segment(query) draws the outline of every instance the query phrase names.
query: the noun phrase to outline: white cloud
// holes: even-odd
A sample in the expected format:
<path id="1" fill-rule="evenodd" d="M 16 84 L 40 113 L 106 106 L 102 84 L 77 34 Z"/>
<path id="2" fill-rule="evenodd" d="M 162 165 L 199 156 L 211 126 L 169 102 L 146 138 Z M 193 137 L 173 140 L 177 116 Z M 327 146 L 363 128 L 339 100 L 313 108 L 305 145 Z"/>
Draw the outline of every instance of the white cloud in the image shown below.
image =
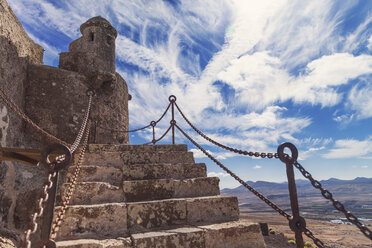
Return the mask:
<path id="1" fill-rule="evenodd" d="M 208 175 L 208 177 L 226 177 L 230 176 L 229 174 L 221 172 L 210 172 L 206 175 Z"/>
<path id="2" fill-rule="evenodd" d="M 259 165 L 256 165 L 252 168 L 257 169 L 261 169 L 263 167 Z"/>
<path id="3" fill-rule="evenodd" d="M 367 48 L 370 50 L 372 50 L 372 35 L 371 35 L 368 40 L 368 43 Z"/>
<path id="4" fill-rule="evenodd" d="M 338 140 L 336 141 L 334 147 L 336 148 L 330 149 L 330 150 L 327 154 L 323 155 L 323 157 L 331 159 L 336 158 L 344 158 L 361 157 L 367 155 L 372 155 L 372 135 L 364 140 L 346 139 Z"/>
<path id="5" fill-rule="evenodd" d="M 299 157 L 298 160 L 304 160 L 308 158 L 313 154 L 319 151 L 326 149 L 326 147 L 324 146 L 320 147 L 312 147 L 308 149 L 305 151 L 303 151 L 299 153 Z"/>
<path id="6" fill-rule="evenodd" d="M 349 94 L 348 98 L 350 107 L 357 112 L 357 118 L 359 119 L 363 119 L 372 117 L 372 84 L 370 83 L 364 86 L 357 85 L 353 87 Z M 371 81 L 372 77 L 368 77 Z"/>
<path id="7" fill-rule="evenodd" d="M 368 165 L 362 165 L 361 168 L 366 169 L 368 168 Z"/>

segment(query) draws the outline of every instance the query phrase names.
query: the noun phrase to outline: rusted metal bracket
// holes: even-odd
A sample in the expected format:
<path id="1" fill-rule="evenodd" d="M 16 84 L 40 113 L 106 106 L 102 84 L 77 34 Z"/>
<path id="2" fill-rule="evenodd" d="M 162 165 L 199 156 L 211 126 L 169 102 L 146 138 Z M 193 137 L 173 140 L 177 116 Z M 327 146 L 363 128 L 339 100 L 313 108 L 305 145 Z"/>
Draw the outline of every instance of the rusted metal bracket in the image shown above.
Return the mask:
<path id="1" fill-rule="evenodd" d="M 42 150 L 34 149 L 20 148 L 4 147 L 0 147 L 0 161 L 10 161 L 19 162 L 28 165 L 33 166 L 37 166 L 38 162 L 40 161 L 41 157 Z M 53 152 L 48 156 L 53 160 L 58 156 L 62 154 L 62 153 Z"/>
<path id="2" fill-rule="evenodd" d="M 297 191 L 296 187 L 294 171 L 293 167 L 293 163 L 297 160 L 298 154 L 297 148 L 293 144 L 289 143 L 285 143 L 278 146 L 277 152 L 281 161 L 286 164 L 286 170 L 288 182 L 288 186 L 291 206 L 292 212 L 292 217 L 289 221 L 289 226 L 291 230 L 295 232 L 295 236 L 297 248 L 304 248 L 304 242 L 302 234 L 305 230 L 306 226 L 306 223 L 304 218 L 300 216 L 298 201 Z M 289 148 L 291 151 L 291 156 L 284 153 L 284 148 Z"/>

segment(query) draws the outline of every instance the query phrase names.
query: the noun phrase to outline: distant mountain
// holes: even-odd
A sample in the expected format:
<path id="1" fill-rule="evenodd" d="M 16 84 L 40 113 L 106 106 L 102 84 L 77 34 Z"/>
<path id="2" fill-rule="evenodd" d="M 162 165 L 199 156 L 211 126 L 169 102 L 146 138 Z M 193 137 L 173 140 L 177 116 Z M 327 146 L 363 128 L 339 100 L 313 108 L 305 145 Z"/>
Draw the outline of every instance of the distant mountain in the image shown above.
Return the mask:
<path id="1" fill-rule="evenodd" d="M 344 180 L 335 178 L 331 178 L 327 180 L 321 180 L 320 183 L 325 186 L 326 185 L 328 186 L 344 184 L 354 184 L 363 183 L 372 184 L 372 178 L 361 177 L 357 177 L 357 178 L 350 180 Z M 254 188 L 271 188 L 284 189 L 282 188 L 288 189 L 287 182 L 275 183 L 277 182 L 257 181 L 256 182 L 250 181 L 245 182 Z M 298 179 L 300 180 L 296 180 L 296 186 L 299 187 L 311 186 L 311 185 L 310 181 L 302 179 Z M 244 186 L 242 185 L 236 188 L 230 189 L 226 188 L 221 190 L 221 192 L 230 192 L 237 191 L 246 190 Z"/>
<path id="2" fill-rule="evenodd" d="M 326 180 L 321 180 L 320 182 L 324 188 L 328 189 L 332 193 L 337 195 L 337 196 L 365 194 L 372 194 L 372 178 L 358 177 L 352 180 L 344 180 L 333 178 Z M 274 182 L 260 181 L 255 182 L 251 181 L 247 181 L 247 183 L 261 193 L 267 196 L 276 197 L 279 195 L 284 196 L 288 195 L 288 187 L 287 182 L 277 183 Z M 296 180 L 297 192 L 299 197 L 313 195 L 320 195 L 320 192 L 311 185 L 310 181 L 300 179 L 302 180 Z M 232 189 L 222 189 L 220 193 L 225 194 L 237 195 L 240 200 L 249 197 L 250 195 L 248 191 L 243 185 Z"/>

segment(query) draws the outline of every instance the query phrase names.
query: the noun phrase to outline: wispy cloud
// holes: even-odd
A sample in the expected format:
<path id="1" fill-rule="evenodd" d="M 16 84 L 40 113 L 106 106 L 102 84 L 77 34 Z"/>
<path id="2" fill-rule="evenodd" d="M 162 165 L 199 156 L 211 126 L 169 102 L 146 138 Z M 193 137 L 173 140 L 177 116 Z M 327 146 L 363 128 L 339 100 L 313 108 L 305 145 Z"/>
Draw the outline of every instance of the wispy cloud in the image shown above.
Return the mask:
<path id="1" fill-rule="evenodd" d="M 259 165 L 256 165 L 252 168 L 255 169 L 261 169 L 263 167 Z"/>
<path id="2" fill-rule="evenodd" d="M 336 158 L 345 158 L 362 157 L 367 155 L 367 156 L 372 154 L 372 135 L 364 140 L 346 139 L 338 140 L 336 141 L 333 149 L 329 149 L 331 150 L 322 157 L 333 159 Z"/>
<path id="3" fill-rule="evenodd" d="M 229 174 L 221 172 L 209 172 L 208 175 L 208 177 L 228 177 L 229 175 Z"/>

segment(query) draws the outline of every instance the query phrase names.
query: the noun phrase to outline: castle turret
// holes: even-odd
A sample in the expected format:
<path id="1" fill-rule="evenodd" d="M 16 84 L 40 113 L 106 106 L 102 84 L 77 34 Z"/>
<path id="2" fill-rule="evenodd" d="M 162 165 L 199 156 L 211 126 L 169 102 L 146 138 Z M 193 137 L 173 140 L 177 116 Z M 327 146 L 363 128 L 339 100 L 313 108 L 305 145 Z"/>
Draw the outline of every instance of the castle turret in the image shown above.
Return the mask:
<path id="1" fill-rule="evenodd" d="M 80 30 L 83 36 L 70 43 L 68 52 L 60 53 L 59 68 L 42 65 L 29 65 L 28 70 L 28 81 L 26 85 L 25 111 L 39 125 L 58 137 L 70 143 L 74 140 L 82 122 L 87 103 L 86 90 L 94 90 L 96 94 L 93 100 L 90 118 L 92 122 L 92 126 L 90 143 L 123 144 L 129 144 L 128 134 L 121 132 L 113 132 L 112 129 L 119 130 L 128 130 L 128 102 L 130 98 L 126 82 L 115 70 L 115 40 L 117 36 L 117 30 L 104 18 L 98 16 L 90 19 L 81 25 Z M 30 129 L 28 137 L 36 144 L 40 144 L 40 138 Z"/>
<path id="2" fill-rule="evenodd" d="M 98 70 L 113 73 L 115 72 L 115 40 L 117 36 L 117 32 L 113 26 L 105 19 L 99 16 L 90 19 L 81 25 L 80 30 L 83 36 L 69 44 L 69 52 L 60 54 L 59 68 L 67 70 L 86 73 L 93 72 Z"/>

